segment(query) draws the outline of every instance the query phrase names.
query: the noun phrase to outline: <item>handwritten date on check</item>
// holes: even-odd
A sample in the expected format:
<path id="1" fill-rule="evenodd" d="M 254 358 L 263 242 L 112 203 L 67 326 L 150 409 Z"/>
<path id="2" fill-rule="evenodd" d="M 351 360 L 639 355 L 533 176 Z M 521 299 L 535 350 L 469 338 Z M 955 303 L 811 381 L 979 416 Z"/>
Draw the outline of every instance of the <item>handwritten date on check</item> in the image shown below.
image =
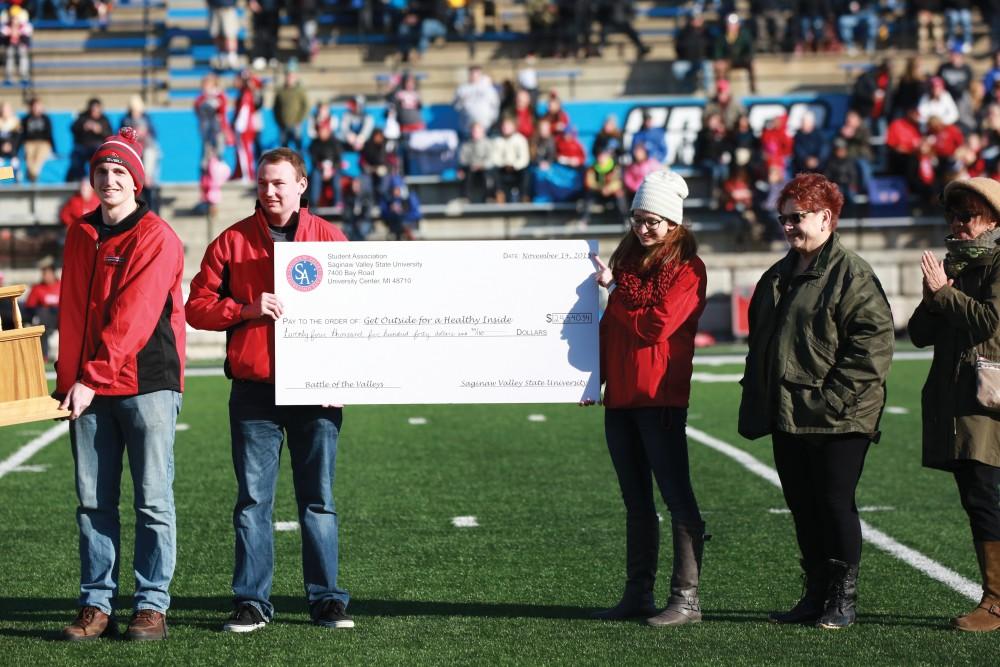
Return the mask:
<path id="1" fill-rule="evenodd" d="M 276 401 L 282 405 L 335 404 L 526 403 L 574 402 L 599 399 L 599 301 L 591 253 L 597 251 L 597 241 L 447 241 L 327 243 L 280 243 L 275 246 L 275 292 L 285 305 L 283 317 L 275 323 Z"/>

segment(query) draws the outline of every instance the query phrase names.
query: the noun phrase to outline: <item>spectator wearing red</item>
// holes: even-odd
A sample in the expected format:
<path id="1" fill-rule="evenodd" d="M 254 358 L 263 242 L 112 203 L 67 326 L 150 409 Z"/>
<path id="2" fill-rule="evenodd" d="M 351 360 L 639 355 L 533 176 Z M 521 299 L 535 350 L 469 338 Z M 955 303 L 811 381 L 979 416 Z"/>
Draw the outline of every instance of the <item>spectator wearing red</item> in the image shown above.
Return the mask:
<path id="1" fill-rule="evenodd" d="M 536 115 L 531 94 L 528 90 L 520 89 L 515 96 L 515 105 L 514 109 L 517 132 L 529 140 L 534 136 L 536 124 Z"/>
<path id="2" fill-rule="evenodd" d="M 40 263 L 41 280 L 32 287 L 25 302 L 26 316 L 33 324 L 42 325 L 46 328 L 40 340 L 43 357 L 46 362 L 50 359 L 50 338 L 52 334 L 58 327 L 58 314 L 61 284 L 53 260 L 49 258 Z"/>
<path id="3" fill-rule="evenodd" d="M 58 214 L 60 222 L 67 228 L 100 206 L 100 202 L 88 178 L 84 178 L 80 181 L 78 189 L 61 207 Z"/>
<path id="4" fill-rule="evenodd" d="M 240 87 L 237 97 L 232 126 L 235 134 L 237 162 L 233 177 L 240 177 L 244 183 L 252 183 L 256 177 L 256 157 L 257 137 L 262 128 L 263 121 L 259 110 L 263 104 L 261 80 L 249 71 L 244 71 L 239 78 Z"/>
<path id="5" fill-rule="evenodd" d="M 914 108 L 907 111 L 904 116 L 893 121 L 888 128 L 886 140 L 886 144 L 893 153 L 905 155 L 913 154 L 918 150 L 923 139 L 920 124 L 919 111 Z M 893 171 L 891 164 L 889 171 Z"/>
<path id="6" fill-rule="evenodd" d="M 787 163 L 792 153 L 793 147 L 793 138 L 788 134 L 787 127 L 788 119 L 787 115 L 783 114 L 769 120 L 761 134 L 761 149 L 768 167 L 779 167 L 783 170 L 787 170 Z"/>
<path id="7" fill-rule="evenodd" d="M 194 102 L 193 106 L 198 122 L 199 132 L 202 142 L 202 164 L 208 160 L 210 149 L 215 156 L 222 155 L 226 145 L 234 145 L 235 139 L 228 118 L 228 102 L 224 93 L 219 84 L 218 76 L 214 73 L 210 72 L 203 77 L 201 84 L 201 92 Z"/>
<path id="8" fill-rule="evenodd" d="M 930 152 L 925 143 L 921 128 L 919 111 L 915 108 L 907 111 L 906 115 L 893 121 L 888 128 L 886 142 L 889 152 L 888 164 L 890 173 L 901 175 L 905 177 L 910 188 L 915 191 L 921 191 L 927 188 L 927 162 Z"/>
<path id="9" fill-rule="evenodd" d="M 855 82 L 849 101 L 849 108 L 857 113 L 865 119 L 876 120 L 882 118 L 888 110 L 889 93 L 891 89 L 891 69 L 889 60 L 883 60 L 877 66 L 862 73 Z"/>
<path id="10" fill-rule="evenodd" d="M 544 117 L 549 121 L 553 134 L 558 136 L 566 131 L 570 124 L 570 120 L 556 91 L 552 90 L 549 94 L 548 105 Z"/>
<path id="11" fill-rule="evenodd" d="M 580 168 L 586 163 L 586 155 L 585 150 L 577 138 L 575 129 L 570 127 L 563 132 L 555 136 L 556 159 L 559 164 L 575 168 Z"/>

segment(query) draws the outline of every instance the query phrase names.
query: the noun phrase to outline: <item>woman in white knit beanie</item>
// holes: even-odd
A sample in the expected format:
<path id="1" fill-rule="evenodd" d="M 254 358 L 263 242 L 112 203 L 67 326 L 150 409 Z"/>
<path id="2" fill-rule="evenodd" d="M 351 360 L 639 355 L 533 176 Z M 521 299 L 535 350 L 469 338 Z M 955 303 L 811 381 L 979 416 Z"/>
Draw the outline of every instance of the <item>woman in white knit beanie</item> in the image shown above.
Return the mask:
<path id="1" fill-rule="evenodd" d="M 630 227 L 609 260 L 609 267 L 595 256 L 599 269 L 594 278 L 610 292 L 600 331 L 602 381 L 606 384 L 604 396 L 606 438 L 626 508 L 626 579 L 623 598 L 616 606 L 593 615 L 605 621 L 644 617 L 653 626 L 674 626 L 702 620 L 698 593 L 705 529 L 690 480 L 685 430 L 697 323 L 706 303 L 706 271 L 691 231 L 683 226 L 683 202 L 689 193 L 685 180 L 676 173 L 666 170 L 648 174 L 636 193 L 629 218 Z M 673 570 L 667 607 L 658 615 L 653 597 L 659 550 L 659 525 L 650 478 L 654 479 L 670 513 L 673 543 Z"/>

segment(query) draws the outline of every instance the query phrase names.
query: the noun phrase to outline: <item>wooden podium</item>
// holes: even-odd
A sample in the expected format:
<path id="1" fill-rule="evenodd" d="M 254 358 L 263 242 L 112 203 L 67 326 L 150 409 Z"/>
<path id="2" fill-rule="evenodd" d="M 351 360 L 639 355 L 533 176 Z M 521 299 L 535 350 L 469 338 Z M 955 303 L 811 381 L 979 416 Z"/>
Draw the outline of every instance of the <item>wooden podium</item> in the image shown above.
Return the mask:
<path id="1" fill-rule="evenodd" d="M 69 411 L 58 409 L 59 402 L 49 395 L 40 340 L 45 328 L 41 326 L 23 327 L 17 300 L 27 289 L 24 285 L 0 287 L 0 301 L 8 300 L 12 303 L 14 329 L 0 331 L 0 426 L 43 420 L 69 417 Z M 11 323 L 0 323 L 1 327 Z"/>

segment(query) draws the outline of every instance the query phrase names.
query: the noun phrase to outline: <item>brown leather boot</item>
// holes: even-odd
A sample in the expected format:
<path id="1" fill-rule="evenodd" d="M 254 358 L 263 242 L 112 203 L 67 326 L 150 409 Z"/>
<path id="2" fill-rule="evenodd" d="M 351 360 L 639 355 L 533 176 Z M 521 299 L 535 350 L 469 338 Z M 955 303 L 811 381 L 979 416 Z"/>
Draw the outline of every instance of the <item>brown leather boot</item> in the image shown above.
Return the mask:
<path id="1" fill-rule="evenodd" d="M 978 607 L 968 614 L 953 620 L 952 625 L 958 630 L 974 632 L 988 632 L 1000 629 L 1000 541 L 976 542 L 977 555 L 980 559 L 983 582 L 983 597 Z"/>
<path id="2" fill-rule="evenodd" d="M 117 628 L 113 618 L 96 607 L 90 606 L 85 606 L 80 609 L 74 622 L 62 630 L 62 639 L 69 641 L 90 641 L 106 636 L 113 636 L 117 634 Z"/>
<path id="3" fill-rule="evenodd" d="M 142 609 L 134 613 L 130 621 L 125 635 L 125 639 L 136 641 L 153 641 L 167 638 L 167 626 L 164 613 L 149 609 Z"/>

